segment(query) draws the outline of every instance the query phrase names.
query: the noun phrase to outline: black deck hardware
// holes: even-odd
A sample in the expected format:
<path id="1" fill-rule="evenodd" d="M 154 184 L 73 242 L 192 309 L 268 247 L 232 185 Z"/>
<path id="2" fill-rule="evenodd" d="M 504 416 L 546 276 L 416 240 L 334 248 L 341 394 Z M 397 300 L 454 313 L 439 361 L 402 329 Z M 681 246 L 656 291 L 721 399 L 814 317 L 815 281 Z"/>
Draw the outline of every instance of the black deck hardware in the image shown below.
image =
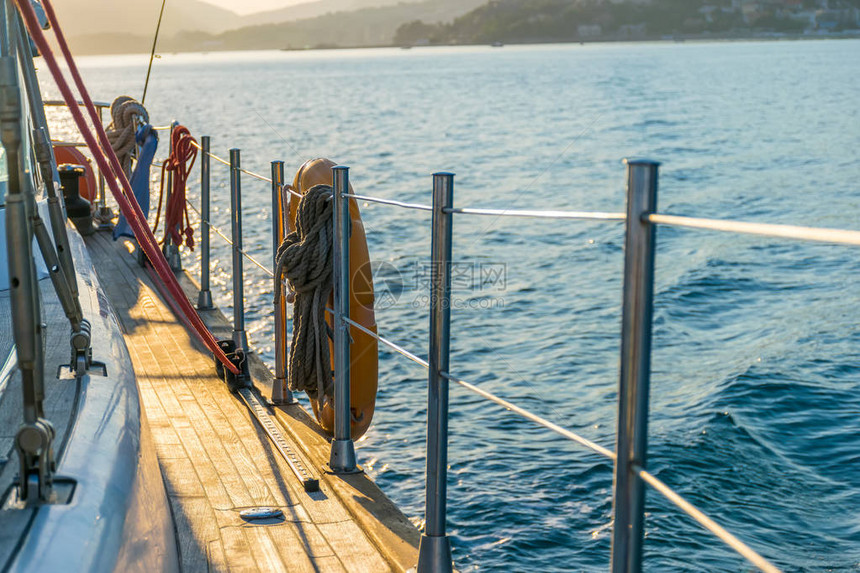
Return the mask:
<path id="1" fill-rule="evenodd" d="M 235 392 L 242 388 L 247 388 L 252 387 L 248 364 L 244 350 L 236 347 L 236 343 L 232 340 L 227 339 L 217 341 L 218 346 L 222 349 L 226 356 L 239 370 L 240 374 L 234 374 L 230 371 L 216 358 L 214 358 L 217 373 L 227 384 L 231 392 Z"/>
<path id="2" fill-rule="evenodd" d="M 313 475 L 279 429 L 264 406 L 249 387 L 238 388 L 238 393 L 257 421 L 264 430 L 276 448 L 285 460 L 295 475 L 303 485 L 304 491 L 309 492 L 319 491 L 319 479 Z"/>

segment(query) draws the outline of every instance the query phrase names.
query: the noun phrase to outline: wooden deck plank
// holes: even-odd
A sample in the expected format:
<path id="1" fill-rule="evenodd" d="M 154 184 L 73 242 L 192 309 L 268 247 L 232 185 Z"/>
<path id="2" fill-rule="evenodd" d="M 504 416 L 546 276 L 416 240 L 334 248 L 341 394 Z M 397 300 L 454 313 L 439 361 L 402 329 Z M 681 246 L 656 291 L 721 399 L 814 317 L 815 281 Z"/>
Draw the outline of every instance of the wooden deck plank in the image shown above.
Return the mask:
<path id="1" fill-rule="evenodd" d="M 271 494 L 250 459 L 251 455 L 235 432 L 219 433 L 210 422 L 211 413 L 215 408 L 214 404 L 203 405 L 199 403 L 193 391 L 189 390 L 187 376 L 195 376 L 202 368 L 198 361 L 183 361 L 182 367 L 164 347 L 165 358 L 161 361 L 161 365 L 174 372 L 182 372 L 182 375 L 174 375 L 170 385 L 168 400 L 174 398 L 173 408 L 184 415 L 200 438 L 215 436 L 219 439 L 201 439 L 201 444 L 207 456 L 219 469 L 223 482 L 229 481 L 228 490 L 236 503 L 244 506 L 257 505 L 287 505 L 286 499 L 276 500 Z M 212 370 L 212 362 L 206 358 L 202 367 L 207 370 Z M 217 397 L 223 400 L 235 400 L 228 395 Z M 160 336 L 158 344 L 165 345 L 165 340 Z M 240 501 L 235 496 L 242 496 Z"/>
<path id="2" fill-rule="evenodd" d="M 372 571 L 387 571 L 391 568 L 353 520 L 337 497 L 326 493 L 325 483 L 322 492 L 309 497 L 290 473 L 285 462 L 277 455 L 243 404 L 216 378 L 210 354 L 178 321 L 152 284 L 146 271 L 137 264 L 126 245 L 111 242 L 105 234 L 99 234 L 87 241 L 103 286 L 119 317 L 138 377 L 142 404 L 148 418 L 176 521 L 184 568 L 188 571 Z M 240 509 L 264 505 L 280 506 L 287 519 L 281 524 L 261 526 L 246 523 L 239 516 Z"/>
<path id="3" fill-rule="evenodd" d="M 232 572 L 254 572 L 261 571 L 258 566 L 253 556 L 253 551 L 242 527 L 233 526 L 231 527 L 222 527 L 220 533 L 225 557 L 226 557 L 228 570 Z"/>
<path id="4" fill-rule="evenodd" d="M 177 532 L 179 533 L 177 541 L 180 554 L 182 570 L 187 572 L 198 571 L 206 571 L 209 567 L 210 556 L 208 550 L 210 542 L 220 540 L 220 532 L 215 525 L 214 514 L 205 497 L 196 497 L 182 496 L 181 501 L 171 494 L 170 498 Z"/>
<path id="5" fill-rule="evenodd" d="M 376 571 L 381 572 L 390 571 L 390 567 L 373 547 L 367 543 L 363 543 L 364 536 L 356 523 L 350 519 L 345 521 L 318 524 L 321 533 L 335 549 L 336 554 L 345 565 L 347 570 L 353 572 Z"/>

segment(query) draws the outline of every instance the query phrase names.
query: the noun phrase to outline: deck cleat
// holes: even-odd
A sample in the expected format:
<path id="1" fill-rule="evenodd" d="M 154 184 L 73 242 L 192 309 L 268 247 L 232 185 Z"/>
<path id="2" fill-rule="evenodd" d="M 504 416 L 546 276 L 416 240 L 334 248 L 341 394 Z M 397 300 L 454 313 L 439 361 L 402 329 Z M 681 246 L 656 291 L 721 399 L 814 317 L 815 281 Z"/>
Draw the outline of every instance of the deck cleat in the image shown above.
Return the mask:
<path id="1" fill-rule="evenodd" d="M 234 340 L 219 340 L 218 344 L 232 364 L 236 366 L 240 373 L 235 375 L 229 370 L 215 357 L 216 371 L 221 378 L 225 380 L 231 392 L 235 392 L 242 388 L 249 388 L 253 386 L 248 367 L 248 362 L 243 348 L 237 348 Z"/>

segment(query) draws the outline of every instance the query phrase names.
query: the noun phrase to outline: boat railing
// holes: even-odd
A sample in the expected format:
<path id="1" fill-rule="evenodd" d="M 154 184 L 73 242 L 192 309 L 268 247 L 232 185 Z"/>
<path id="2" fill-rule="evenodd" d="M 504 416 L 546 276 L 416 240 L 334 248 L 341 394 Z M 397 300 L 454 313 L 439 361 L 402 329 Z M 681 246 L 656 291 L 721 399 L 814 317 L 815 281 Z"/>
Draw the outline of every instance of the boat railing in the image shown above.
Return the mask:
<path id="1" fill-rule="evenodd" d="M 428 401 L 425 527 L 419 551 L 419 572 L 453 571 L 450 546 L 446 531 L 448 382 L 453 383 L 614 462 L 612 572 L 641 571 L 644 530 L 644 484 L 648 485 L 756 567 L 769 573 L 780 569 L 721 526 L 646 469 L 647 436 L 656 227 L 660 225 L 847 245 L 860 246 L 860 231 L 689 217 L 656 212 L 659 163 L 646 160 L 629 160 L 627 164 L 627 212 L 495 209 L 453 206 L 454 174 L 433 173 L 432 204 L 428 205 L 349 193 L 348 168 L 338 165 L 333 172 L 333 194 L 335 217 L 335 305 L 325 310 L 333 316 L 335 356 L 335 403 L 348 405 L 349 327 L 357 328 L 390 349 L 429 371 Z M 617 432 L 613 451 L 450 373 L 449 365 L 450 299 L 452 247 L 452 220 L 454 215 L 513 217 L 566 220 L 624 221 L 626 228 Z M 348 281 L 343 281 L 348 262 L 347 206 L 349 199 L 432 213 L 430 331 L 427 359 L 351 320 L 343 303 Z M 210 153 L 210 137 L 203 137 L 198 147 L 202 153 L 200 208 L 187 201 L 198 216 L 202 231 L 199 308 L 211 308 L 209 229 L 229 244 L 233 251 L 234 339 L 245 343 L 242 257 L 273 278 L 275 272 L 241 247 L 241 174 L 271 185 L 273 205 L 273 238 L 277 236 L 277 202 L 302 197 L 283 181 L 283 162 L 272 162 L 272 178 L 240 167 L 239 149 L 231 149 L 229 160 Z M 230 168 L 231 234 L 213 225 L 210 216 L 210 158 Z M 354 449 L 349 434 L 349 408 L 338 408 L 332 451 L 332 467 L 342 472 L 355 471 Z M 275 325 L 276 365 L 272 399 L 292 400 L 284 385 L 286 352 L 285 328 Z M 272 262 L 279 245 L 273 240 Z"/>

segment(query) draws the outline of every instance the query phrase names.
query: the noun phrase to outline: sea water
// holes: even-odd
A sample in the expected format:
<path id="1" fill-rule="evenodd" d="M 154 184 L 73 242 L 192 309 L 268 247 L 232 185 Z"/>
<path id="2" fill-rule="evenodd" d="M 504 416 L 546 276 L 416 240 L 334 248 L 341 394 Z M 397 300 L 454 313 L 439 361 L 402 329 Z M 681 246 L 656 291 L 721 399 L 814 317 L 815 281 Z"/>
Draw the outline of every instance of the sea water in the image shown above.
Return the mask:
<path id="1" fill-rule="evenodd" d="M 348 166 L 356 193 L 428 204 L 433 171 L 455 171 L 455 205 L 509 209 L 624 210 L 624 157 L 647 157 L 662 162 L 658 203 L 661 213 L 850 229 L 860 229 L 860 41 L 833 41 L 568 45 L 162 55 L 155 63 L 145 102 L 156 125 L 178 120 L 198 136 L 211 135 L 213 152 L 227 158 L 229 148 L 241 148 L 243 167 L 268 176 L 271 160 L 285 160 L 288 177 L 308 158 L 324 156 Z M 648 467 L 660 478 L 785 571 L 857 571 L 860 567 L 860 254 L 855 248 L 672 228 L 658 229 Z M 624 224 L 461 216 L 455 217 L 451 372 L 609 448 L 614 448 Z M 453 385 L 450 400 L 448 523 L 456 564 L 461 571 L 604 571 L 609 563 L 612 465 L 604 459 Z M 357 445 L 360 464 L 417 525 L 423 519 L 427 371 L 380 346 L 380 386 L 374 424 Z M 423 357 L 428 347 L 429 213 L 364 203 L 362 213 L 375 266 L 379 333 Z M 652 571 L 741 571 L 751 567 L 653 491 L 646 493 L 645 569 Z M 92 96 L 105 101 L 123 93 L 141 98 L 147 57 L 82 58 Z M 245 246 L 250 253 L 271 267 L 270 185 L 243 176 Z M 251 264 L 245 264 L 249 338 L 267 361 L 272 362 L 271 280 Z M 215 299 L 221 309 L 231 313 L 230 250 L 213 236 Z M 212 162 L 213 223 L 229 231 L 229 176 L 225 166 Z M 189 199 L 199 202 L 199 173 L 189 181 Z M 198 250 L 184 264 L 198 274 Z M 48 96 L 57 91 L 43 78 Z"/>

